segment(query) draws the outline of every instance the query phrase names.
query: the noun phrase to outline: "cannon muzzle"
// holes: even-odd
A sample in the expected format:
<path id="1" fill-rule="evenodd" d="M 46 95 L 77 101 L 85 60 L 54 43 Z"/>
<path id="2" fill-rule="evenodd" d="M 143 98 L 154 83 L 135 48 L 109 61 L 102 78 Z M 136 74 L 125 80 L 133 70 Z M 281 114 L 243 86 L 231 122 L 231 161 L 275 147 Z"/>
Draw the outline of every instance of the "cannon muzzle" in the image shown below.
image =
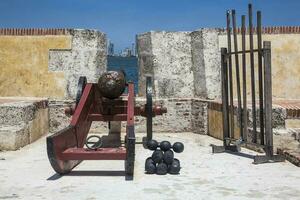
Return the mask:
<path id="1" fill-rule="evenodd" d="M 98 83 L 98 87 L 102 96 L 110 99 L 114 99 L 117 98 L 122 95 L 125 89 L 126 85 L 126 81 L 124 72 L 120 71 L 110 71 L 103 73 L 100 77 Z"/>

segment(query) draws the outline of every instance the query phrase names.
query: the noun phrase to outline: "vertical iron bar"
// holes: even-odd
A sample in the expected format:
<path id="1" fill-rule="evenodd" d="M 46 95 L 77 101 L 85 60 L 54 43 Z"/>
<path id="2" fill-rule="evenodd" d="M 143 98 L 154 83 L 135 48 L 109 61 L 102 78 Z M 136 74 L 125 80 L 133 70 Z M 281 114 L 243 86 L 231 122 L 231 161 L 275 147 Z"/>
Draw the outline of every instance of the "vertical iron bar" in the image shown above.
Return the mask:
<path id="1" fill-rule="evenodd" d="M 224 144 L 222 145 L 226 146 L 227 145 L 226 140 L 229 136 L 229 122 L 228 103 L 228 75 L 227 70 L 228 72 L 227 55 L 227 49 L 225 48 L 221 48 L 221 70 L 222 88 L 222 106 L 223 124 L 223 138 Z"/>
<path id="2" fill-rule="evenodd" d="M 245 41 L 246 41 L 245 34 L 246 30 L 245 23 L 245 15 L 242 15 L 242 26 L 241 30 L 242 36 L 242 77 L 243 83 L 242 81 L 243 99 L 243 135 L 242 137 L 243 141 L 247 141 L 248 125 L 247 126 L 248 121 L 248 117 L 247 112 L 248 112 L 247 107 L 247 96 L 246 77 L 246 56 L 245 52 L 246 48 Z"/>
<path id="3" fill-rule="evenodd" d="M 250 4 L 248 5 L 249 23 L 249 33 L 250 51 L 250 60 L 251 78 L 251 85 L 252 103 L 252 113 L 253 129 L 252 133 L 253 133 L 252 137 L 252 141 L 253 143 L 257 143 L 257 139 L 256 120 L 256 109 L 255 90 L 255 79 L 254 62 L 253 43 L 253 34 L 252 15 L 252 5 Z"/>
<path id="4" fill-rule="evenodd" d="M 230 18 L 230 12 L 228 9 L 227 14 L 227 32 L 228 50 L 229 57 L 228 58 L 229 67 L 228 65 L 229 71 L 229 81 L 230 99 L 230 134 L 230 138 L 234 138 L 234 112 L 233 95 L 233 91 L 232 74 L 232 62 L 230 52 L 231 54 L 231 35 Z"/>
<path id="5" fill-rule="evenodd" d="M 264 88 L 265 102 L 264 100 L 265 108 L 265 126 L 266 146 L 266 155 L 269 156 L 273 156 L 273 142 L 272 121 L 272 84 L 271 63 L 271 42 L 267 41 L 264 41 L 263 45 L 264 65 Z"/>
<path id="6" fill-rule="evenodd" d="M 240 127 L 239 126 L 240 132 L 240 138 L 242 138 L 243 132 L 242 123 L 241 106 L 241 96 L 240 79 L 240 72 L 239 67 L 240 69 L 239 62 L 239 55 L 237 54 L 235 54 L 236 77 L 237 95 L 238 101 L 238 105 L 237 120 L 239 121 Z M 238 45 L 236 29 L 236 19 L 235 10 L 232 10 L 232 20 L 233 32 L 234 50 L 236 52 L 238 52 Z"/>
<path id="7" fill-rule="evenodd" d="M 258 57 L 258 72 L 259 80 L 258 78 L 259 84 L 259 112 L 260 130 L 260 139 L 261 145 L 264 145 L 264 120 L 263 95 L 263 79 L 262 60 L 262 54 L 261 50 L 262 46 L 261 25 L 261 12 L 259 11 L 257 11 L 257 39 Z"/>
<path id="8" fill-rule="evenodd" d="M 146 79 L 146 99 L 147 103 L 146 109 L 147 113 L 152 113 L 152 104 L 153 106 L 152 97 L 152 78 L 151 76 L 147 76 Z M 147 125 L 147 141 L 151 140 L 152 138 L 153 130 L 152 123 L 152 116 L 154 115 L 150 114 L 152 115 L 147 116 L 146 127 Z"/>

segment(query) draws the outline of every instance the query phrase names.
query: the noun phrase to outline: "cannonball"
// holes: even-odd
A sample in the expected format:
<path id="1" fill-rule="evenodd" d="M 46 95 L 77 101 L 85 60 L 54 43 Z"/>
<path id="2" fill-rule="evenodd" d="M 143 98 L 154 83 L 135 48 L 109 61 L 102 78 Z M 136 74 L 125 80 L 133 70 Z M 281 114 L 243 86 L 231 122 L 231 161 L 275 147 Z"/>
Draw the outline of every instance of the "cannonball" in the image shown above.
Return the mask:
<path id="1" fill-rule="evenodd" d="M 164 162 L 169 165 L 170 164 L 172 163 L 174 158 L 174 154 L 172 150 L 168 150 L 164 152 L 163 157 Z"/>
<path id="2" fill-rule="evenodd" d="M 104 97 L 111 99 L 113 99 L 117 98 L 122 95 L 126 87 L 126 81 L 124 73 L 121 71 L 106 71 L 108 72 L 104 72 L 100 77 L 98 81 L 98 87 L 101 95 Z"/>
<path id="3" fill-rule="evenodd" d="M 148 174 L 154 174 L 156 171 L 156 164 L 152 159 L 151 157 L 150 157 L 146 159 L 145 164 L 145 172 Z"/>
<path id="4" fill-rule="evenodd" d="M 160 163 L 163 159 L 163 152 L 160 150 L 155 150 L 152 155 L 152 160 L 156 163 Z"/>
<path id="5" fill-rule="evenodd" d="M 183 143 L 179 142 L 175 142 L 172 147 L 174 151 L 174 152 L 179 153 L 183 152 L 184 148 L 184 147 Z"/>
<path id="6" fill-rule="evenodd" d="M 156 150 L 158 146 L 158 142 L 155 140 L 149 140 L 147 143 L 147 145 L 148 149 L 152 150 Z"/>
<path id="7" fill-rule="evenodd" d="M 162 162 L 163 163 L 159 163 L 156 168 L 156 174 L 160 175 L 164 175 L 167 174 L 168 170 L 168 168 L 167 164 Z"/>
<path id="8" fill-rule="evenodd" d="M 180 165 L 180 161 L 178 159 L 174 158 L 172 163 L 168 166 L 168 173 L 173 174 L 177 174 L 179 173 L 181 168 Z"/>
<path id="9" fill-rule="evenodd" d="M 145 164 L 148 163 L 155 163 L 152 158 L 153 157 L 149 157 L 145 160 Z"/>
<path id="10" fill-rule="evenodd" d="M 171 143 L 167 141 L 162 141 L 160 144 L 160 148 L 162 151 L 166 151 L 170 149 L 171 147 Z"/>

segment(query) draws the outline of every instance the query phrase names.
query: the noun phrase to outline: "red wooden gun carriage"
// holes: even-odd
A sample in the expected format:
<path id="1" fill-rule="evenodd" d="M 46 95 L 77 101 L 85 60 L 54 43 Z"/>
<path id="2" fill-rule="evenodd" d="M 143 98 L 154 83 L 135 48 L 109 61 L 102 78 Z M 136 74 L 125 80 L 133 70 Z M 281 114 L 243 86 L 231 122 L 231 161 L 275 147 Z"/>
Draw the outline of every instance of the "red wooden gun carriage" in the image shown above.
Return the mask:
<path id="1" fill-rule="evenodd" d="M 146 92 L 147 100 L 145 106 L 135 106 L 134 84 L 131 82 L 126 83 L 125 76 L 123 72 L 110 71 L 103 74 L 99 79 L 99 83 L 87 83 L 86 77 L 80 77 L 78 84 L 78 89 L 76 99 L 76 105 L 66 109 L 66 114 L 72 115 L 71 121 L 69 126 L 48 137 L 47 138 L 47 151 L 49 160 L 53 168 L 57 173 L 62 174 L 68 173 L 83 160 L 125 160 L 125 173 L 127 178 L 132 179 L 134 170 L 135 150 L 136 139 L 134 129 L 134 117 L 139 115 L 147 118 L 147 136 L 143 138 L 144 145 L 148 140 L 152 139 L 152 118 L 156 115 L 161 115 L 166 112 L 166 109 L 159 106 L 152 106 L 152 84 L 151 77 L 147 77 Z M 126 134 L 123 146 L 120 138 L 121 126 L 118 127 L 119 130 L 109 131 L 109 134 L 114 134 L 113 140 L 109 143 L 106 142 L 104 137 L 95 136 L 87 137 L 93 121 L 101 121 L 108 122 L 110 130 L 112 128 L 111 123 L 116 123 L 126 122 Z M 90 137 L 96 137 L 99 141 L 90 141 Z M 127 87 L 128 94 L 124 94 L 124 92 Z"/>

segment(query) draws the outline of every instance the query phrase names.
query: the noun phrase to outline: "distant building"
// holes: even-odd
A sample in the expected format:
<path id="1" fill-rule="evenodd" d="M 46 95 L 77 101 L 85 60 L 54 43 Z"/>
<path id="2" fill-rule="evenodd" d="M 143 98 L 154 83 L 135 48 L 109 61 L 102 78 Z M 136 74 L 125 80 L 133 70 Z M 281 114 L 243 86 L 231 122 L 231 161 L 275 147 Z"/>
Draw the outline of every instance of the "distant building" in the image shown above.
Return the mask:
<path id="1" fill-rule="evenodd" d="M 121 49 L 118 53 L 114 53 L 114 45 L 109 39 L 108 43 L 107 50 L 109 56 L 113 56 L 128 57 L 135 57 L 136 55 L 136 48 L 135 43 L 132 43 L 131 47 L 127 47 L 122 50 Z"/>
<path id="2" fill-rule="evenodd" d="M 121 56 L 124 57 L 128 57 L 132 56 L 132 52 L 130 48 L 126 47 L 128 48 L 125 48 L 122 52 Z"/>
<path id="3" fill-rule="evenodd" d="M 132 56 L 135 56 L 136 55 L 135 50 L 135 43 L 132 43 L 132 49 L 131 47 Z"/>
<path id="4" fill-rule="evenodd" d="M 113 56 L 114 54 L 114 44 L 110 41 L 109 40 L 108 49 L 108 54 L 109 56 Z"/>

